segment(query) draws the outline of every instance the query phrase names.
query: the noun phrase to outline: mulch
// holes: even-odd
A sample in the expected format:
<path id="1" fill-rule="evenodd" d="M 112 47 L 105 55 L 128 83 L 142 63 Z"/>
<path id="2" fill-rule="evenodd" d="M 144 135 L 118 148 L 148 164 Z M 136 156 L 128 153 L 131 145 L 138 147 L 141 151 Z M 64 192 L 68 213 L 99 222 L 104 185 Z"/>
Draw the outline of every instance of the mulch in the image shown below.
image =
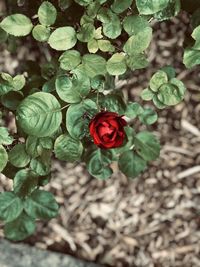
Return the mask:
<path id="1" fill-rule="evenodd" d="M 56 198 L 60 206 L 60 214 L 58 218 L 53 219 L 49 222 L 38 222 L 37 233 L 25 241 L 35 246 L 74 255 L 77 257 L 115 267 L 200 267 L 200 261 L 200 128 L 200 72 L 199 66 L 192 70 L 186 70 L 182 62 L 183 50 L 182 46 L 185 37 L 191 30 L 189 26 L 187 16 L 184 14 L 168 22 L 152 22 L 154 29 L 154 39 L 148 53 L 151 64 L 147 70 L 135 71 L 130 79 L 126 81 L 119 81 L 118 86 L 135 101 L 140 101 L 139 96 L 141 90 L 147 86 L 149 79 L 154 72 L 163 66 L 170 64 L 175 67 L 179 79 L 183 80 L 187 87 L 186 99 L 177 106 L 163 110 L 158 110 L 159 120 L 155 125 L 149 127 L 160 139 L 162 146 L 160 158 L 156 161 L 151 163 L 148 170 L 134 180 L 128 179 L 118 171 L 117 166 L 113 164 L 114 174 L 108 181 L 97 180 L 89 176 L 83 164 L 73 164 L 54 161 L 52 166 L 53 176 L 50 184 L 44 188 L 56 194 Z M 2 176 L 0 190 L 11 188 L 11 181 Z M 136 122 L 135 126 L 137 130 L 145 128 Z M 4 231 L 0 230 L 1 237 Z"/>

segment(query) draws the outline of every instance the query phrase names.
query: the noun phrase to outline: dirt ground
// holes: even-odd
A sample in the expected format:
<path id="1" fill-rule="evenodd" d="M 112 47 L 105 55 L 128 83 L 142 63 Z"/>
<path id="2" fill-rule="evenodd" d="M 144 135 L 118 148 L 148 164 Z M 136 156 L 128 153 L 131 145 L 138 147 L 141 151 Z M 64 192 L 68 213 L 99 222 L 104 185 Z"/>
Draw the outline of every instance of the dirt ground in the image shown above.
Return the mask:
<path id="1" fill-rule="evenodd" d="M 146 87 L 153 72 L 165 65 L 171 64 L 175 67 L 178 74 L 178 78 L 184 81 L 187 87 L 187 92 L 184 102 L 173 108 L 159 111 L 159 120 L 155 125 L 150 127 L 160 139 L 162 146 L 161 156 L 157 161 L 153 162 L 144 174 L 133 180 L 129 180 L 119 173 L 116 167 L 113 177 L 106 181 L 100 181 L 89 176 L 83 164 L 77 165 L 55 161 L 53 165 L 53 177 L 50 184 L 46 188 L 54 193 L 60 206 L 60 213 L 59 217 L 48 222 L 38 222 L 38 232 L 26 241 L 37 247 L 58 251 L 74 255 L 77 257 L 115 267 L 200 267 L 200 261 L 200 129 L 200 67 L 187 71 L 181 62 L 183 52 L 182 45 L 185 37 L 190 31 L 187 17 L 183 14 L 171 21 L 159 23 L 153 22 L 154 32 L 154 39 L 149 50 L 149 58 L 151 62 L 151 66 L 144 70 L 134 72 L 130 80 L 126 81 L 121 81 L 117 84 L 126 94 L 131 96 L 135 101 L 139 101 L 139 95 L 142 89 Z M 1 177 L 0 190 L 11 187 L 11 183 L 5 177 Z M 17 60 L 11 60 L 6 53 L 7 61 L 3 60 L 2 64 L 6 67 L 10 63 L 17 65 Z M 1 237 L 4 231 L 0 230 Z M 136 122 L 136 128 L 140 127 Z"/>

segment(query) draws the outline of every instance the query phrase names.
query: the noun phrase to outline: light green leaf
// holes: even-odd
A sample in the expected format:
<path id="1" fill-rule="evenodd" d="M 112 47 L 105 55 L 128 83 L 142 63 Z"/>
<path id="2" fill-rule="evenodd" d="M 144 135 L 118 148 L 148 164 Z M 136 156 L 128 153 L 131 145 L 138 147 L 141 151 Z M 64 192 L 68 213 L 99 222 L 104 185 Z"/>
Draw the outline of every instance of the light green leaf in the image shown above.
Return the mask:
<path id="1" fill-rule="evenodd" d="M 12 87 L 13 86 L 15 91 L 18 91 L 22 89 L 25 85 L 26 81 L 24 75 L 16 75 L 13 79 L 11 85 L 12 83 Z"/>
<path id="2" fill-rule="evenodd" d="M 16 167 L 21 168 L 25 167 L 30 161 L 30 157 L 27 153 L 25 149 L 25 144 L 17 144 L 10 150 L 9 155 L 9 161 L 12 165 Z"/>
<path id="3" fill-rule="evenodd" d="M 5 127 L 0 127 L 0 145 L 8 145 L 12 144 L 13 140 L 13 137 L 10 136 L 7 128 Z"/>
<path id="4" fill-rule="evenodd" d="M 80 159 L 81 155 L 82 155 L 83 149 L 82 143 L 78 140 L 73 138 L 69 135 L 67 134 L 63 134 L 58 137 L 55 142 L 54 147 L 55 156 L 60 160 L 68 161 L 69 162 L 73 162 Z"/>
<path id="5" fill-rule="evenodd" d="M 132 151 L 128 150 L 130 151 L 126 151 L 120 155 L 118 163 L 119 164 L 119 168 L 127 177 L 134 178 L 136 177 L 142 172 L 146 169 L 146 161 L 142 159 L 142 158 Z"/>
<path id="6" fill-rule="evenodd" d="M 91 53 L 96 53 L 97 52 L 99 48 L 98 45 L 98 41 L 95 39 L 91 39 L 87 44 L 88 51 Z"/>
<path id="7" fill-rule="evenodd" d="M 131 102 L 127 104 L 125 114 L 126 116 L 132 119 L 136 118 L 136 117 L 144 112 L 144 110 L 138 103 L 134 102 Z"/>
<path id="8" fill-rule="evenodd" d="M 0 27 L 9 34 L 16 36 L 24 36 L 28 35 L 31 31 L 33 26 L 31 21 L 27 16 L 20 14 L 15 14 L 8 16 L 2 20 L 1 24 L 0 22 Z"/>
<path id="9" fill-rule="evenodd" d="M 130 15 L 124 18 L 123 25 L 124 29 L 130 36 L 132 35 L 136 35 L 140 32 L 143 32 L 144 29 L 150 27 L 148 21 L 143 17 L 139 15 Z"/>
<path id="10" fill-rule="evenodd" d="M 127 68 L 126 64 L 125 57 L 124 53 L 115 53 L 107 62 L 107 63 L 106 67 L 109 74 L 112 75 L 120 75 L 125 73 Z"/>
<path id="11" fill-rule="evenodd" d="M 39 22 L 44 25 L 47 26 L 49 26 L 55 23 L 57 15 L 57 11 L 53 4 L 47 1 L 43 1 L 38 10 L 38 14 Z"/>
<path id="12" fill-rule="evenodd" d="M 200 65 L 200 49 L 198 50 L 191 48 L 186 48 L 184 52 L 184 55 L 183 62 L 187 68 L 191 68 L 197 65 Z"/>
<path id="13" fill-rule="evenodd" d="M 86 23 L 82 25 L 80 30 L 77 34 L 77 39 L 82 42 L 87 42 L 91 40 L 94 36 L 95 32 L 95 28 L 93 24 L 91 23 Z"/>
<path id="14" fill-rule="evenodd" d="M 49 39 L 50 33 L 50 28 L 48 28 L 43 25 L 36 25 L 33 29 L 32 34 L 35 40 L 36 39 L 38 41 L 43 42 L 47 41 Z"/>
<path id="15" fill-rule="evenodd" d="M 30 163 L 30 167 L 32 171 L 33 170 L 36 174 L 41 176 L 45 176 L 49 174 L 51 170 L 50 169 L 51 165 L 50 167 L 50 157 L 46 158 L 46 160 L 41 158 L 42 157 L 38 157 L 33 159 L 32 159 Z"/>
<path id="16" fill-rule="evenodd" d="M 98 46 L 101 51 L 106 52 L 113 52 L 115 51 L 115 47 L 113 46 L 109 40 L 98 40 L 97 43 L 98 41 Z"/>
<path id="17" fill-rule="evenodd" d="M 160 21 L 167 20 L 178 15 L 179 11 L 180 13 L 181 4 L 180 0 L 169 0 L 169 2 L 166 8 L 165 8 L 158 12 L 154 14 L 154 18 L 155 18 Z"/>
<path id="18" fill-rule="evenodd" d="M 144 30 L 135 35 L 131 36 L 127 41 L 124 46 L 123 49 L 128 55 L 138 54 L 143 52 L 149 45 L 151 41 L 152 37 L 152 29 L 149 27 L 145 28 L 144 29 Z"/>
<path id="19" fill-rule="evenodd" d="M 65 51 L 59 58 L 60 66 L 63 70 L 72 70 L 74 69 L 80 64 L 81 60 L 81 56 L 79 51 L 75 50 L 67 50 L 69 51 Z"/>
<path id="20" fill-rule="evenodd" d="M 52 48 L 59 51 L 66 50 L 68 50 L 75 46 L 76 42 L 77 42 L 76 33 L 73 27 L 68 26 L 66 27 L 61 27 L 52 32 L 49 38 L 48 42 L 51 47 Z"/>
<path id="21" fill-rule="evenodd" d="M 90 77 L 93 77 L 97 75 L 104 75 L 106 72 L 106 60 L 102 57 L 98 55 L 86 54 L 85 54 L 82 59 L 83 66 L 87 75 Z"/>
<path id="22" fill-rule="evenodd" d="M 35 190 L 26 200 L 24 204 L 24 208 L 26 212 L 29 216 L 33 218 L 48 219 L 55 217 L 58 213 L 58 208 L 59 208 L 52 193 L 42 190 Z"/>
<path id="23" fill-rule="evenodd" d="M 146 101 L 152 100 L 154 95 L 154 92 L 148 88 L 147 88 L 143 90 L 141 94 L 141 98 Z"/>
<path id="24" fill-rule="evenodd" d="M 126 61 L 127 65 L 131 70 L 142 69 L 147 67 L 149 63 L 147 60 L 145 55 L 140 53 L 141 54 L 132 54 L 131 56 L 127 56 Z"/>
<path id="25" fill-rule="evenodd" d="M 155 92 L 157 92 L 162 85 L 168 82 L 168 77 L 166 73 L 167 72 L 165 72 L 161 70 L 160 70 L 156 72 L 152 77 L 150 81 L 150 89 Z"/>
<path id="26" fill-rule="evenodd" d="M 157 114 L 153 109 L 149 108 L 145 108 L 143 112 L 139 115 L 139 118 L 141 122 L 147 125 L 150 125 L 156 122 L 158 118 L 158 115 Z"/>
<path id="27" fill-rule="evenodd" d="M 26 238 L 32 234 L 35 230 L 35 221 L 25 213 L 24 212 L 16 219 L 6 224 L 4 229 L 5 235 L 5 237 L 13 241 L 20 241 Z"/>
<path id="28" fill-rule="evenodd" d="M 136 135 L 134 143 L 135 143 L 135 147 L 137 152 L 144 160 L 149 161 L 155 160 L 159 157 L 160 151 L 160 146 L 159 142 L 155 136 L 151 133 L 146 131 L 142 132 L 141 132 Z"/>
<path id="29" fill-rule="evenodd" d="M 4 193 L 0 193 L 0 218 L 6 222 L 9 222 L 14 220 L 22 213 L 23 209 L 23 203 L 21 199 L 12 192 L 2 192 Z"/>
<path id="30" fill-rule="evenodd" d="M 168 6 L 169 0 L 136 0 L 136 5 L 140 14 L 148 15 L 153 14 L 161 10 L 162 10 Z"/>
<path id="31" fill-rule="evenodd" d="M 38 92 L 29 96 L 22 101 L 17 110 L 17 115 L 16 120 L 17 118 L 18 123 L 25 133 L 39 137 L 43 137 L 52 135 L 59 127 L 61 123 L 62 119 L 62 114 L 60 110 L 60 105 L 56 98 L 52 94 L 43 92 Z"/>

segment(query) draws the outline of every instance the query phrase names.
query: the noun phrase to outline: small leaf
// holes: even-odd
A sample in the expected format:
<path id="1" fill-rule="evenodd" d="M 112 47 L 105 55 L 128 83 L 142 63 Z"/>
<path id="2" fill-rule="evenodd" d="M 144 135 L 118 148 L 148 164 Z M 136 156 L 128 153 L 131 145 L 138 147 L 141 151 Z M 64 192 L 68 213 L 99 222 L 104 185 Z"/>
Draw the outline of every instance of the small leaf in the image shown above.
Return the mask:
<path id="1" fill-rule="evenodd" d="M 168 82 L 168 77 L 166 73 L 167 72 L 165 72 L 161 70 L 159 71 L 157 71 L 152 77 L 150 81 L 150 87 L 152 91 L 157 92 L 162 85 Z"/>
<path id="2" fill-rule="evenodd" d="M 64 101 L 68 103 L 77 103 L 79 102 L 90 93 L 90 81 L 89 79 L 82 70 L 77 68 L 77 69 L 72 72 L 73 74 L 72 78 L 68 77 L 67 75 L 61 76 L 59 76 L 56 80 L 56 90 L 60 98 Z"/>
<path id="3" fill-rule="evenodd" d="M 119 163 L 119 168 L 127 177 L 134 178 L 136 177 L 142 172 L 146 169 L 146 161 L 142 159 L 142 158 L 132 151 L 128 150 L 130 151 L 126 151 L 120 155 L 118 165 Z"/>
<path id="4" fill-rule="evenodd" d="M 13 221 L 6 223 L 4 230 L 6 238 L 7 238 L 13 241 L 20 241 L 31 235 L 35 230 L 35 221 L 25 213 L 23 212 L 18 218 Z"/>
<path id="5" fill-rule="evenodd" d="M 18 122 L 20 127 L 22 128 L 25 133 L 39 137 L 43 137 L 52 135 L 59 127 L 61 123 L 62 119 L 62 114 L 60 110 L 60 105 L 56 98 L 52 94 L 43 92 L 38 92 L 28 96 L 22 101 L 17 110 L 17 116 L 16 118 Z"/>
<path id="6" fill-rule="evenodd" d="M 66 126 L 68 131 L 70 135 L 76 139 L 81 139 L 88 134 L 89 134 L 89 123 L 90 119 L 93 115 L 97 113 L 97 108 L 96 103 L 89 99 L 87 99 L 78 104 L 73 104 L 68 108 L 66 116 Z"/>
<path id="7" fill-rule="evenodd" d="M 133 1 L 134 0 L 114 0 L 113 4 L 111 5 L 111 9 L 116 13 L 118 14 L 123 12 L 127 9 L 129 8 Z"/>
<path id="8" fill-rule="evenodd" d="M 144 17 L 137 15 L 130 15 L 124 18 L 123 25 L 124 29 L 130 36 L 132 35 L 136 35 L 140 32 L 143 32 L 144 29 L 148 27 L 150 27 L 148 22 L 145 17 Z"/>
<path id="9" fill-rule="evenodd" d="M 66 50 L 68 50 L 75 46 L 76 42 L 77 42 L 76 33 L 73 27 L 68 26 L 66 27 L 61 27 L 52 32 L 49 38 L 48 42 L 51 47 L 52 48 L 59 51 Z"/>
<path id="10" fill-rule="evenodd" d="M 47 26 L 49 26 L 55 23 L 57 15 L 57 11 L 53 4 L 47 1 L 44 1 L 40 6 L 38 10 L 38 14 L 39 22 L 44 25 Z"/>
<path id="11" fill-rule="evenodd" d="M 27 214 L 31 217 L 35 219 L 37 218 L 42 219 L 49 219 L 55 217 L 58 213 L 58 208 L 59 208 L 52 193 L 42 190 L 35 190 L 26 200 L 24 204 L 24 208 Z"/>
<path id="12" fill-rule="evenodd" d="M 13 137 L 10 136 L 7 128 L 5 127 L 0 127 L 0 145 L 8 145 L 12 144 L 13 140 Z"/>
<path id="13" fill-rule="evenodd" d="M 82 143 L 78 140 L 73 138 L 69 135 L 65 134 L 61 135 L 56 139 L 54 146 L 55 156 L 60 160 L 68 161 L 69 162 L 73 162 L 80 159 L 81 155 L 82 155 L 83 149 Z"/>
<path id="14" fill-rule="evenodd" d="M 136 5 L 140 14 L 149 15 L 153 14 L 157 12 L 166 8 L 169 2 L 169 0 L 136 0 Z"/>
<path id="15" fill-rule="evenodd" d="M 70 50 L 66 51 L 61 55 L 59 59 L 60 65 L 60 67 L 64 70 L 72 70 L 74 69 L 80 64 L 81 60 L 81 56 L 79 51 L 75 50 Z"/>
<path id="16" fill-rule="evenodd" d="M 115 51 L 115 47 L 113 46 L 109 40 L 98 40 L 97 43 L 98 41 L 98 46 L 101 51 L 106 52 L 113 52 Z"/>
<path id="17" fill-rule="evenodd" d="M 86 54 L 85 54 L 82 59 L 83 66 L 87 75 L 90 77 L 93 77 L 97 75 L 104 75 L 106 72 L 106 60 L 102 57 L 98 55 Z"/>
<path id="18" fill-rule="evenodd" d="M 156 137 L 151 133 L 149 132 L 145 131 L 137 134 L 135 138 L 135 147 L 137 152 L 144 160 L 149 161 L 155 160 L 159 157 L 160 151 L 160 145 Z"/>
<path id="19" fill-rule="evenodd" d="M 9 160 L 12 165 L 16 167 L 21 168 L 25 167 L 30 161 L 30 157 L 27 153 L 25 149 L 25 145 L 23 144 L 17 144 L 10 150 L 9 155 Z"/>
<path id="20" fill-rule="evenodd" d="M 98 41 L 94 39 L 91 39 L 87 44 L 88 51 L 91 53 L 96 53 L 97 52 L 99 48 L 98 45 Z"/>
<path id="21" fill-rule="evenodd" d="M 141 98 L 146 101 L 152 100 L 154 96 L 154 92 L 148 88 L 147 88 L 143 90 L 141 94 Z"/>
<path id="22" fill-rule="evenodd" d="M 13 185 L 15 194 L 20 196 L 23 197 L 27 196 L 34 191 L 38 183 L 38 176 L 33 172 L 27 169 L 24 169 L 17 172 L 14 178 L 14 183 Z"/>
<path id="23" fill-rule="evenodd" d="M 36 25 L 33 29 L 32 34 L 34 38 L 35 39 L 40 42 L 44 42 L 48 40 L 50 35 L 50 29 L 46 27 L 43 25 Z"/>
<path id="24" fill-rule="evenodd" d="M 77 39 L 82 42 L 89 42 L 94 36 L 95 32 L 95 28 L 93 24 L 91 23 L 86 23 L 82 25 L 80 30 L 77 34 Z"/>
<path id="25" fill-rule="evenodd" d="M 141 54 L 132 54 L 132 55 L 127 57 L 126 60 L 127 65 L 131 70 L 142 69 L 147 67 L 149 63 L 147 60 L 145 55 L 140 53 Z"/>
<path id="26" fill-rule="evenodd" d="M 31 31 L 33 26 L 31 21 L 27 16 L 20 14 L 15 14 L 8 16 L 2 20 L 1 24 L 0 22 L 0 27 L 9 34 L 16 36 L 24 36 L 28 35 Z"/>
<path id="27" fill-rule="evenodd" d="M 14 220 L 22 213 L 23 209 L 23 203 L 21 199 L 12 192 L 2 192 L 4 193 L 0 193 L 0 218 L 6 222 L 9 222 Z"/>
<path id="28" fill-rule="evenodd" d="M 130 102 L 126 107 L 125 115 L 130 118 L 132 119 L 136 118 L 136 117 L 144 112 L 144 110 L 138 103 L 134 102 Z"/>
<path id="29" fill-rule="evenodd" d="M 142 32 L 140 32 L 137 34 L 130 37 L 129 38 L 125 44 L 123 48 L 124 51 L 129 55 L 138 54 L 143 52 L 149 45 L 151 41 L 152 37 L 152 29 L 149 27 L 145 28 L 144 29 Z"/>
<path id="30" fill-rule="evenodd" d="M 109 74 L 112 75 L 120 75 L 125 73 L 127 68 L 125 60 L 125 56 L 124 53 L 115 53 L 107 62 L 107 63 L 106 67 Z"/>
<path id="31" fill-rule="evenodd" d="M 104 150 L 98 149 L 94 151 L 89 155 L 89 156 L 86 163 L 87 164 L 86 166 L 89 173 L 96 178 L 104 180 L 108 179 L 112 174 L 113 173 L 111 168 L 109 166 L 112 160 L 112 153 L 113 152 Z"/>
<path id="32" fill-rule="evenodd" d="M 139 116 L 140 121 L 145 124 L 148 125 L 150 125 L 156 122 L 158 118 L 158 116 L 156 112 L 152 109 L 150 108 L 146 108 Z"/>

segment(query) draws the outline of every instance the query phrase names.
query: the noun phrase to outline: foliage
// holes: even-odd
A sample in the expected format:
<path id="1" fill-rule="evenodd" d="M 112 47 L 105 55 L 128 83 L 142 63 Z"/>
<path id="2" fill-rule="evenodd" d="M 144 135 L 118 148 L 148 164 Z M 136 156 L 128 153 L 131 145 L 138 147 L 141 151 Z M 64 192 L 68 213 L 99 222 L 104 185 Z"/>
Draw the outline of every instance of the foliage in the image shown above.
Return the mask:
<path id="1" fill-rule="evenodd" d="M 6 14 L 2 14 L 0 22 L 0 44 L 13 54 L 17 53 L 19 46 L 36 47 L 40 54 L 40 62 L 25 60 L 21 63 L 15 76 L 2 72 L 0 76 L 0 102 L 1 106 L 0 149 L 0 171 L 13 180 L 13 191 L 0 193 L 0 219 L 5 222 L 5 234 L 7 238 L 17 241 L 25 238 L 35 232 L 35 219 L 50 219 L 58 214 L 58 206 L 53 195 L 40 188 L 50 180 L 51 163 L 52 157 L 69 162 L 85 162 L 88 172 L 98 179 L 108 179 L 112 174 L 111 162 L 117 162 L 121 172 L 131 178 L 135 178 L 146 169 L 149 163 L 159 157 L 160 145 L 156 136 L 149 131 L 151 125 L 157 121 L 159 110 L 176 105 L 183 100 L 186 89 L 183 83 L 177 79 L 173 66 L 167 66 L 158 70 L 150 79 L 148 87 L 143 89 L 141 93 L 141 100 L 152 101 L 149 106 L 126 99 L 122 92 L 115 88 L 116 77 L 122 79 L 128 75 L 134 75 L 135 70 L 148 67 L 148 50 L 153 34 L 151 20 L 163 21 L 177 15 L 182 8 L 193 14 L 191 19 L 193 30 L 191 44 L 185 49 L 183 60 L 186 67 L 190 68 L 200 64 L 200 22 L 198 18 L 200 5 L 194 0 L 189 7 L 186 0 L 83 0 L 35 1 L 25 1 L 21 3 L 23 9 L 12 3 Z M 122 146 L 110 149 L 103 149 L 96 146 L 90 136 L 89 125 L 94 116 L 103 111 L 115 112 L 129 123 L 124 129 L 126 135 L 126 139 Z M 5 119 L 11 111 L 16 120 L 17 134 L 9 130 Z M 146 130 L 140 131 L 134 129 L 134 123 L 138 121 L 146 126 Z"/>

